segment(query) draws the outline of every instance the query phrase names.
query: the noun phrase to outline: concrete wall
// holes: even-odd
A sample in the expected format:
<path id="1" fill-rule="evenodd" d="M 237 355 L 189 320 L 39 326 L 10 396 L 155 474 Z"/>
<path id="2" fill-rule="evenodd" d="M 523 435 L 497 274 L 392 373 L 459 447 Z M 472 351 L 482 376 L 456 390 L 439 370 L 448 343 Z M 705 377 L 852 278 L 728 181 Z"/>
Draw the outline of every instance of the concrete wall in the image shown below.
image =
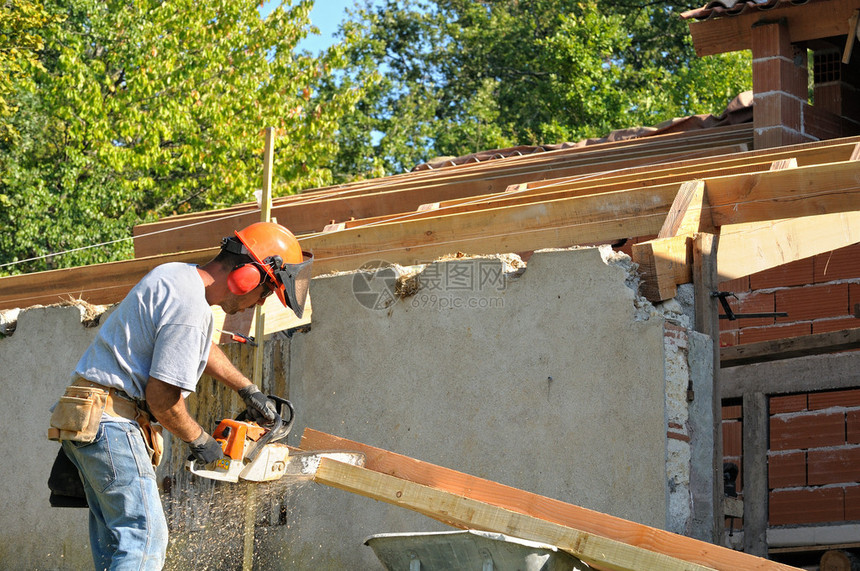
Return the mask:
<path id="1" fill-rule="evenodd" d="M 433 264 L 394 290 L 394 276 L 383 272 L 331 276 L 314 279 L 312 328 L 268 342 L 265 389 L 289 395 L 299 414 L 288 443 L 297 445 L 303 428 L 307 426 L 506 484 L 653 526 L 689 533 L 695 525 L 690 506 L 691 417 L 684 404 L 688 379 L 710 352 L 707 344 L 686 342 L 687 318 L 677 306 L 659 312 L 633 293 L 630 260 L 605 261 L 597 248 L 535 253 L 524 271 L 512 272 L 497 259 L 454 260 Z M 204 561 L 212 570 L 240 568 L 242 514 L 249 492 L 258 494 L 256 569 L 382 568 L 363 540 L 375 533 L 428 531 L 448 529 L 423 516 L 321 485 L 280 483 L 264 489 L 196 481 L 181 471 L 185 448 L 173 445 L 160 472 L 173 533 L 168 568 L 179 569 Z M 3 386 L 8 398 L 2 399 L 4 504 L 13 508 L 0 514 L 6 551 L 0 551 L 0 567 L 7 569 L 78 569 L 87 558 L 86 511 L 49 509 L 45 482 L 57 445 L 44 439 L 49 407 L 63 389 L 68 371 L 95 332 L 82 327 L 74 307 L 22 311 L 16 333 L 0 341 Z M 205 379 L 190 405 L 204 424 L 238 409 L 237 399 L 214 390 Z M 247 366 L 243 349 L 231 354 Z M 692 346 L 705 346 L 698 356 L 691 353 Z M 675 324 L 666 335 L 667 321 Z"/>

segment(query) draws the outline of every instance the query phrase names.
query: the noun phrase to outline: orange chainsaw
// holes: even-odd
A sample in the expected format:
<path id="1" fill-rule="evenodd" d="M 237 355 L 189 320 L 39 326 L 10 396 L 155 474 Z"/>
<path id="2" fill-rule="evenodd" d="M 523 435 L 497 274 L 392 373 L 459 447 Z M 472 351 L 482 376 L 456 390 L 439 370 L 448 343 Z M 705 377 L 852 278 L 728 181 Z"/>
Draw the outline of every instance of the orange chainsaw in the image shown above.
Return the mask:
<path id="1" fill-rule="evenodd" d="M 213 433 L 215 440 L 221 444 L 224 456 L 209 464 L 201 464 L 190 455 L 186 463 L 186 468 L 195 475 L 222 481 L 237 482 L 239 478 L 252 481 L 269 481 L 278 479 L 283 476 L 287 468 L 288 446 L 277 441 L 285 439 L 291 430 L 294 418 L 294 408 L 289 401 L 273 395 L 267 397 L 276 404 L 276 418 L 270 425 L 262 425 L 248 420 L 245 410 L 234 419 L 225 419 L 220 422 Z"/>
<path id="2" fill-rule="evenodd" d="M 322 458 L 330 458 L 344 463 L 361 466 L 365 465 L 365 455 L 359 452 L 345 451 L 324 451 L 306 452 L 294 449 L 280 442 L 288 436 L 294 420 L 294 408 L 288 400 L 271 395 L 267 396 L 276 404 L 276 417 L 272 424 L 263 426 L 248 420 L 244 411 L 234 419 L 223 419 L 212 434 L 221 445 L 225 456 L 209 464 L 201 464 L 190 455 L 185 466 L 192 474 L 211 479 L 236 483 L 240 479 L 257 482 L 266 482 L 280 479 L 286 475 L 301 477 L 313 476 Z"/>

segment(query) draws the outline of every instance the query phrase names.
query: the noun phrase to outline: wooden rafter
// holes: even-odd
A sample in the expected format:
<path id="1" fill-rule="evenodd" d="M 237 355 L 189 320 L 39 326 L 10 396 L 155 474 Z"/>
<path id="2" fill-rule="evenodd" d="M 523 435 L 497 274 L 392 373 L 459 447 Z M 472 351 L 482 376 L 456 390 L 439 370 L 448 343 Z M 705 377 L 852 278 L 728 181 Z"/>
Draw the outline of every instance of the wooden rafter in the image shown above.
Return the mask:
<path id="1" fill-rule="evenodd" d="M 459 251 L 475 254 L 494 254 L 500 252 L 522 252 L 545 248 L 609 242 L 628 237 L 656 235 L 661 229 L 681 185 L 663 185 L 480 210 L 419 220 L 409 220 L 302 237 L 302 246 L 315 254 L 314 274 L 353 270 L 373 259 L 406 265 L 428 262 L 440 256 Z M 718 226 L 818 215 L 822 212 L 845 213 L 846 224 L 855 229 L 856 211 L 860 210 L 860 169 L 855 161 L 777 171 L 708 178 L 704 182 L 714 224 Z M 205 262 L 216 254 L 216 247 L 178 254 L 19 276 L 0 278 L 0 308 L 25 307 L 39 303 L 58 303 L 68 296 L 80 297 L 92 303 L 104 304 L 119 301 L 142 276 L 156 265 L 168 261 Z M 841 244 L 830 243 L 829 248 L 847 245 L 857 241 L 848 233 Z"/>
<path id="2" fill-rule="evenodd" d="M 470 165 L 462 165 L 448 169 L 410 173 L 328 189 L 274 201 L 272 216 L 298 234 L 321 231 L 328 223 L 415 211 L 421 204 L 503 191 L 512 184 L 564 175 L 574 168 L 579 172 L 594 172 L 601 169 L 601 163 L 625 161 L 627 165 L 652 162 L 671 152 L 691 153 L 698 149 L 710 149 L 751 139 L 750 127 L 743 125 L 713 130 L 706 135 L 693 133 L 652 137 L 627 142 L 567 149 Z M 157 222 L 134 227 L 136 257 L 174 252 L 181 248 L 188 249 L 205 248 L 214 241 L 258 219 L 255 203 L 251 203 L 209 213 L 167 218 Z M 187 226 L 184 231 L 167 231 Z"/>
<path id="3" fill-rule="evenodd" d="M 690 21 L 689 28 L 697 55 L 704 56 L 743 50 L 751 48 L 751 28 L 757 23 L 764 21 L 773 22 L 785 19 L 790 35 L 790 42 L 794 44 L 807 41 L 849 34 L 850 21 L 854 11 L 860 7 L 860 0 L 831 0 L 827 2 L 812 2 L 802 5 L 793 5 L 789 3 L 781 3 L 779 7 L 765 11 L 753 9 L 743 14 L 699 21 Z"/>
<path id="4" fill-rule="evenodd" d="M 724 368 L 807 356 L 832 353 L 860 348 L 860 328 L 853 328 L 839 331 L 820 333 L 802 336 L 744 344 L 721 348 L 720 353 L 720 366 Z"/>
<path id="5" fill-rule="evenodd" d="M 514 488 L 325 433 L 306 428 L 299 447 L 304 450 L 355 450 L 365 453 L 367 461 L 364 469 L 327 462 L 316 475 L 315 481 L 408 508 L 453 526 L 495 531 L 555 545 L 600 568 L 619 569 L 710 569 L 787 570 L 793 568 L 696 540 Z M 595 551 L 583 548 L 589 544 L 601 547 Z"/>

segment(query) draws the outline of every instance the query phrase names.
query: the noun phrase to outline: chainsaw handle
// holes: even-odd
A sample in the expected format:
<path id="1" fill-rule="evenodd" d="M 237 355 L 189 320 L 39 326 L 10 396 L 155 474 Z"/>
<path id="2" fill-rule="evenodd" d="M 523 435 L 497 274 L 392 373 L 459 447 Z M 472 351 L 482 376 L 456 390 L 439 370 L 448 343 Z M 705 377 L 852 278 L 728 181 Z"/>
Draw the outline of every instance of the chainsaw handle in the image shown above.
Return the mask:
<path id="1" fill-rule="evenodd" d="M 295 416 L 295 411 L 294 407 L 290 401 L 281 397 L 274 395 L 267 395 L 268 399 L 274 402 L 276 410 L 278 416 L 273 423 L 273 425 L 282 425 L 291 427 Z M 242 410 L 234 419 L 238 421 L 249 421 L 247 410 Z M 288 418 L 284 419 L 284 409 L 285 405 L 289 412 Z"/>

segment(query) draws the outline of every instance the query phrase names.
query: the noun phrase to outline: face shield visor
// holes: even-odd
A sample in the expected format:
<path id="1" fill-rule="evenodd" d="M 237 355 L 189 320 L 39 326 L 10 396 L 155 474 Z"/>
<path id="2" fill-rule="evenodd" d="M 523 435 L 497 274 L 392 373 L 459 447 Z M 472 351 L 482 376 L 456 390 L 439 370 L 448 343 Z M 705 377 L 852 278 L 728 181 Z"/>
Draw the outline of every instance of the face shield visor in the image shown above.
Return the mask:
<path id="1" fill-rule="evenodd" d="M 285 307 L 291 308 L 298 318 L 302 317 L 311 279 L 313 254 L 302 251 L 303 261 L 297 264 L 284 264 L 279 257 L 267 258 L 264 262 L 264 266 L 271 277 L 274 285 L 276 294 Z"/>

